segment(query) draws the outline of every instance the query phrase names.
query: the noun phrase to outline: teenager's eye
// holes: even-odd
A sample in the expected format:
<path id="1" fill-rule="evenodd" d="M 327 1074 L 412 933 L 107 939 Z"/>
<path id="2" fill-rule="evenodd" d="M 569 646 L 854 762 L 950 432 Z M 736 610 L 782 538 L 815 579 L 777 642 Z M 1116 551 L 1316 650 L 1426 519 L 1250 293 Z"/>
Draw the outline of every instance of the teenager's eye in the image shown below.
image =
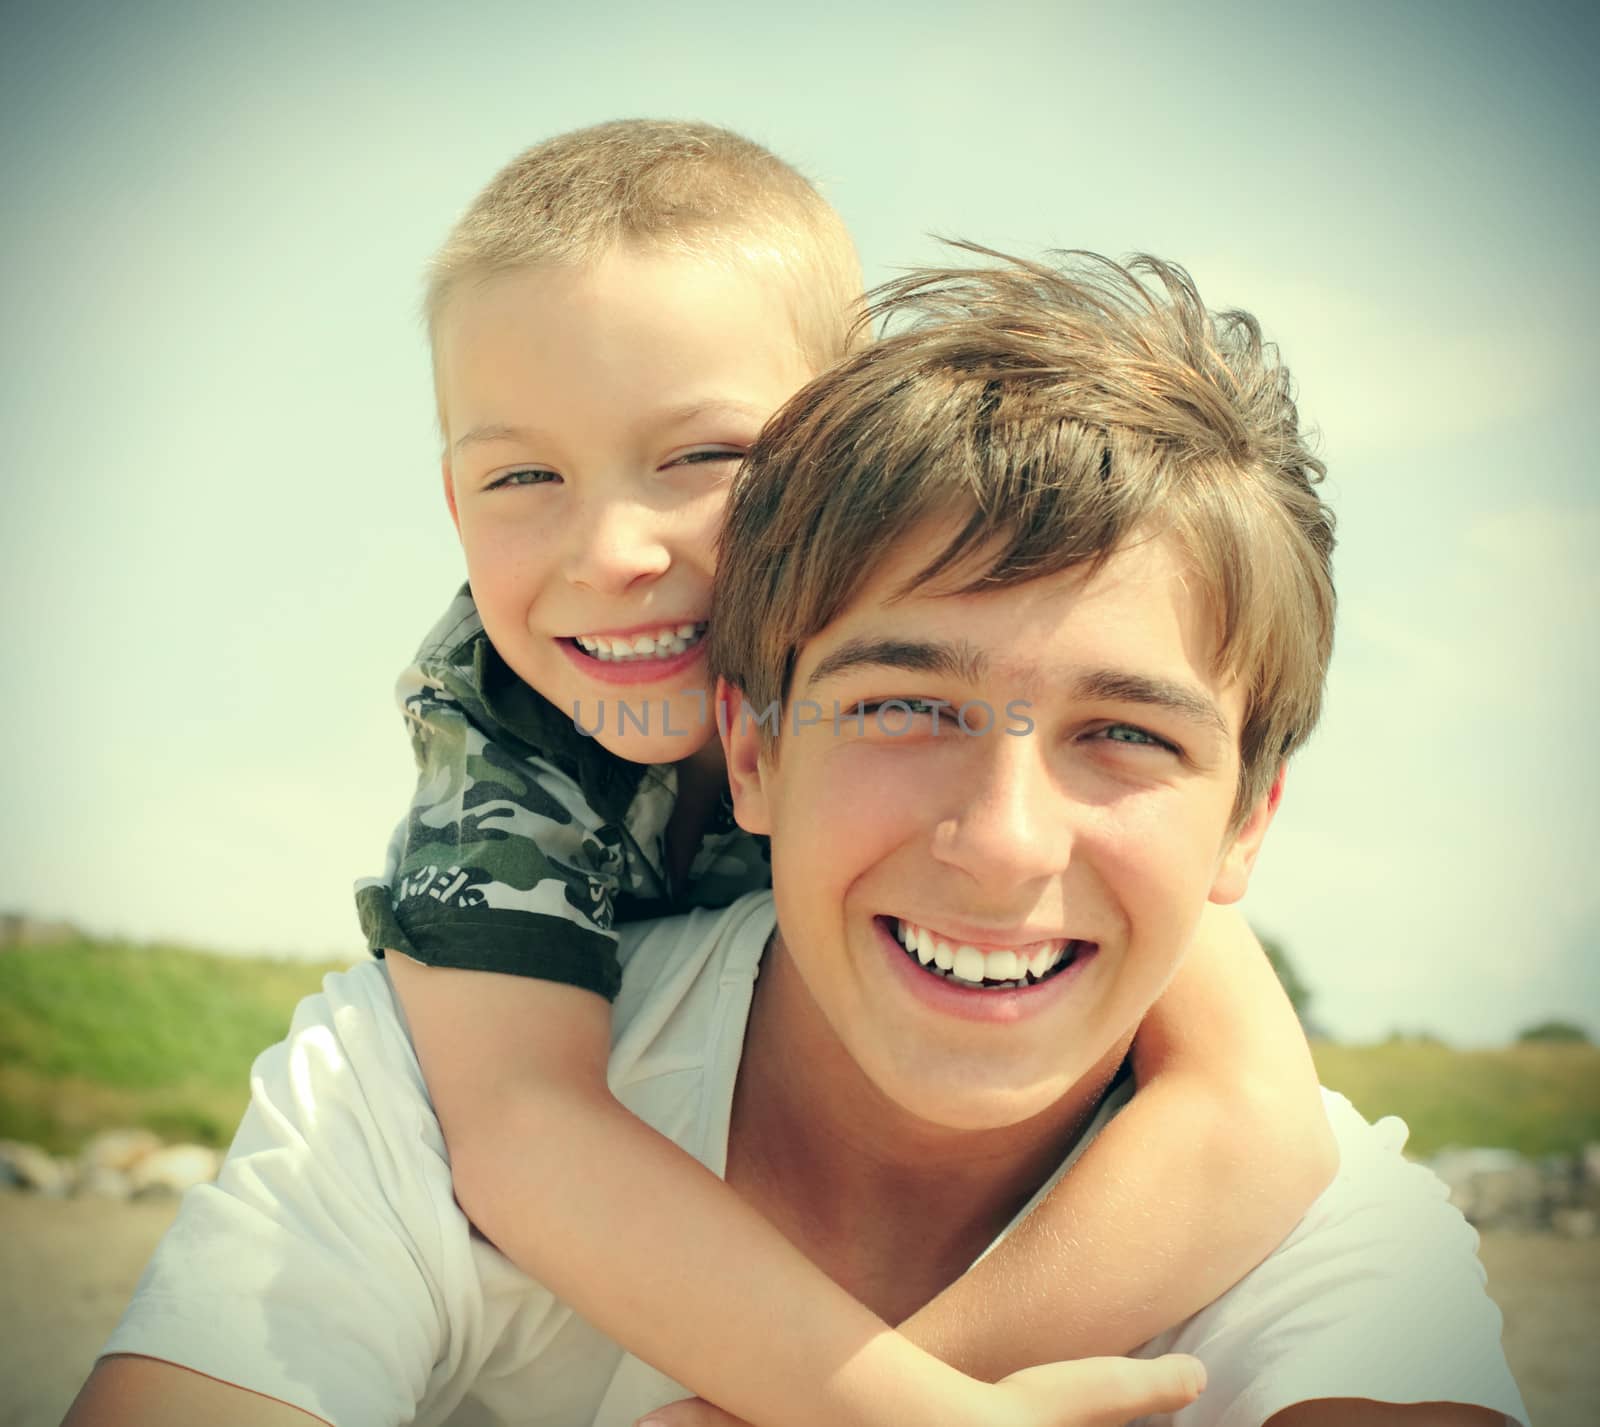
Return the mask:
<path id="1" fill-rule="evenodd" d="M 560 480 L 559 475 L 552 471 L 540 468 L 524 468 L 505 473 L 488 484 L 486 488 L 490 490 L 556 482 Z"/>
<path id="2" fill-rule="evenodd" d="M 862 700 L 838 712 L 834 723 L 854 735 L 893 741 L 910 736 L 919 742 L 927 738 L 954 735 L 960 728 L 953 705 L 943 699 L 903 696 Z"/>
<path id="3" fill-rule="evenodd" d="M 1174 744 L 1142 728 L 1126 724 L 1112 724 L 1099 729 L 1094 736 L 1108 742 L 1163 749 L 1175 753 L 1180 751 Z"/>
<path id="4" fill-rule="evenodd" d="M 885 710 L 892 715 L 931 716 L 936 710 L 950 707 L 944 701 L 935 699 L 907 698 L 892 698 L 860 702 L 848 711 L 853 715 L 858 712 L 873 716 Z"/>

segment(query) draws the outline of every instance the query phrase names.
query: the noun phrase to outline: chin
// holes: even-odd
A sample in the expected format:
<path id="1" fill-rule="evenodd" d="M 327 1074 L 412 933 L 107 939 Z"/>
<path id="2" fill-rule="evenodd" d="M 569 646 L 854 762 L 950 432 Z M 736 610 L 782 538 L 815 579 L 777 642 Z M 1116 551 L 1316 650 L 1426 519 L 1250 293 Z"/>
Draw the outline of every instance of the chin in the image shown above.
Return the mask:
<path id="1" fill-rule="evenodd" d="M 661 765 L 677 763 L 692 756 L 705 746 L 707 740 L 701 737 L 624 734 L 620 736 L 609 733 L 594 740 L 610 753 L 621 760 L 638 764 Z"/>
<path id="2" fill-rule="evenodd" d="M 1048 1112 L 1068 1095 L 1077 1081 L 1065 1072 L 1058 1055 L 1050 1065 L 1032 1068 L 1019 1065 L 1007 1070 L 986 1057 L 937 1055 L 916 1058 L 919 1063 L 898 1059 L 889 1065 L 863 1066 L 881 1094 L 904 1113 L 931 1128 L 958 1133 L 979 1133 L 1007 1130 Z"/>
<path id="3" fill-rule="evenodd" d="M 577 728 L 618 759 L 639 764 L 671 764 L 690 757 L 706 746 L 715 735 L 715 727 L 705 710 L 710 707 L 709 699 L 693 692 L 670 695 L 652 694 L 640 695 L 628 705 L 640 713 L 624 719 L 619 710 L 619 697 L 611 692 L 599 696 L 586 691 L 577 703 Z M 570 712 L 574 705 L 570 703 L 565 711 Z"/>

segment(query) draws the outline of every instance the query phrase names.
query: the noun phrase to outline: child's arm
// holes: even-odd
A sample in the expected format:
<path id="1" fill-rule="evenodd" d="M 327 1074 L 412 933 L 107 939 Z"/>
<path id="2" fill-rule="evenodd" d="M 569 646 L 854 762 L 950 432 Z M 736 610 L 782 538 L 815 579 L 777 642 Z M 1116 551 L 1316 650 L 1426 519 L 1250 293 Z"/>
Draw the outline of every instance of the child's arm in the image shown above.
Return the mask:
<path id="1" fill-rule="evenodd" d="M 451 1156 L 455 1194 L 467 1216 L 503 1253 L 601 1330 L 694 1391 L 762 1427 L 1003 1421 L 994 1388 L 966 1377 L 912 1345 L 836 1285 L 720 1180 L 621 1106 L 606 1088 L 610 1009 L 602 997 L 573 987 L 518 976 L 432 967 L 391 952 L 390 971 Z"/>
<path id="2" fill-rule="evenodd" d="M 1197 1396 L 1205 1376 L 1195 1360 L 1175 1354 L 1153 1362 L 1049 1364 L 996 1387 L 964 1375 L 910 1343 L 840 1288 L 713 1174 L 619 1105 L 606 1087 L 610 1009 L 600 997 L 571 987 L 516 976 L 430 967 L 391 952 L 390 970 L 451 1156 L 455 1193 L 469 1219 L 505 1254 L 603 1332 L 708 1400 L 761 1427 L 898 1427 L 1066 1427 L 1179 1408 Z"/>
<path id="3" fill-rule="evenodd" d="M 1338 1163 L 1305 1036 L 1254 935 L 1236 909 L 1209 906 L 1177 976 L 1143 1022 L 1133 1050 L 1138 1091 L 1046 1198 L 995 1251 L 900 1328 L 908 1337 L 968 1373 L 991 1380 L 1030 1364 L 1062 1358 L 1127 1352 L 1207 1305 L 1268 1256 L 1328 1183 Z"/>

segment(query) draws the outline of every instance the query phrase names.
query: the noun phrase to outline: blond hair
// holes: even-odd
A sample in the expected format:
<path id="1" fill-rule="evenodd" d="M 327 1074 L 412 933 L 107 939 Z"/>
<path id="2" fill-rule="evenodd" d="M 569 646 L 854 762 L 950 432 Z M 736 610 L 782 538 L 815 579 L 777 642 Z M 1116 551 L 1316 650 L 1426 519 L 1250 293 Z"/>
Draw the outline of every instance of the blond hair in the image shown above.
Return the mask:
<path id="1" fill-rule="evenodd" d="M 842 219 L 806 178 L 760 145 L 712 124 L 679 121 L 619 120 L 565 133 L 520 153 L 495 176 L 460 218 L 428 266 L 423 311 L 437 368 L 439 319 L 455 292 L 508 271 L 533 266 L 586 267 L 620 246 L 636 245 L 765 266 L 790 288 L 800 348 L 818 371 L 847 351 L 859 317 L 863 282 L 857 253 Z"/>
<path id="2" fill-rule="evenodd" d="M 766 427 L 737 479 L 722 540 L 713 606 L 742 616 L 712 621 L 711 663 L 759 707 L 786 699 L 799 648 L 840 615 L 901 536 L 920 521 L 956 516 L 960 531 L 905 587 L 978 568 L 960 592 L 1017 583 L 1081 566 L 1092 572 L 1130 542 L 1171 532 L 1178 539 L 1216 622 L 1217 671 L 1243 681 L 1246 692 L 1236 819 L 1254 806 L 1317 721 L 1333 633 L 1333 517 L 1314 490 L 1325 470 L 1301 433 L 1289 375 L 1248 313 L 1209 314 L 1184 269 L 1146 256 L 1123 266 L 1092 253 L 1060 254 L 1052 267 L 961 244 L 1004 266 L 917 272 L 873 294 L 887 335 L 805 387 Z"/>

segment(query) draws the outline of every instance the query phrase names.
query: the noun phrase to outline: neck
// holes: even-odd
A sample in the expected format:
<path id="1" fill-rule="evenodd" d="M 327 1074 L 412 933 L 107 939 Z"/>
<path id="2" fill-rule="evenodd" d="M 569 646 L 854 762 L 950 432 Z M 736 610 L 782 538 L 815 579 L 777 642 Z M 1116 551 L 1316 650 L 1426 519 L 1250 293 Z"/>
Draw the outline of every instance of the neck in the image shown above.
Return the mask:
<path id="1" fill-rule="evenodd" d="M 719 795 L 727 783 L 726 759 L 720 738 L 712 737 L 701 748 L 676 763 L 680 794 L 687 789 L 714 788 Z"/>
<path id="2" fill-rule="evenodd" d="M 713 738 L 698 751 L 676 763 L 677 794 L 666 832 L 666 868 L 670 885 L 676 888 L 683 885 L 702 837 L 727 785 L 726 766 L 720 739 Z"/>
<path id="3" fill-rule="evenodd" d="M 889 1100 L 864 1076 L 824 1022 L 778 936 L 768 951 L 756 989 L 734 1100 L 727 1180 L 838 1282 L 891 1323 L 903 1321 L 968 1268 L 1062 1161 L 1094 1113 L 1131 1040 L 1130 1030 L 1065 1097 L 1029 1120 L 992 1129 L 955 1130 L 920 1120 Z"/>

